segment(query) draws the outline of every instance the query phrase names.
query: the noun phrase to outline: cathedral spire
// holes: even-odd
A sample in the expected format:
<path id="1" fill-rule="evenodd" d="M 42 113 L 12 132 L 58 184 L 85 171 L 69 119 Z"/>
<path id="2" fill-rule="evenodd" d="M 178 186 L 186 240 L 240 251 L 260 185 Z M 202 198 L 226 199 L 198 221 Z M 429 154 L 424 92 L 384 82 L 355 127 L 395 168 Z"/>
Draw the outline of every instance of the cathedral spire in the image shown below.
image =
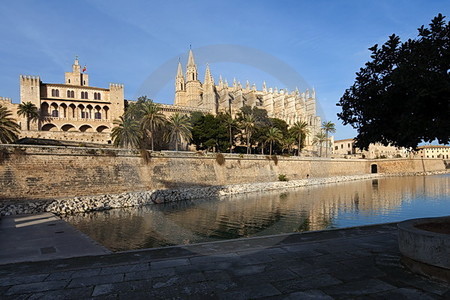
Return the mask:
<path id="1" fill-rule="evenodd" d="M 181 62 L 179 61 L 178 63 L 177 76 L 175 77 L 179 78 L 183 77 L 183 72 Z"/>
<path id="2" fill-rule="evenodd" d="M 188 63 L 187 65 L 186 76 L 186 80 L 187 82 L 192 81 L 196 81 L 198 80 L 198 76 L 197 67 L 194 60 L 194 56 L 191 48 L 189 51 Z"/>
<path id="3" fill-rule="evenodd" d="M 184 79 L 182 66 L 180 61 L 178 62 L 178 66 L 177 73 L 175 83 L 175 90 L 176 92 L 185 90 L 185 79 Z"/>
<path id="4" fill-rule="evenodd" d="M 189 51 L 188 63 L 187 66 L 189 67 L 191 66 L 195 66 L 196 68 L 194 57 L 192 50 L 191 48 Z"/>
<path id="5" fill-rule="evenodd" d="M 205 75 L 204 84 L 210 84 L 214 85 L 214 80 L 212 76 L 210 71 L 209 64 L 207 64 L 206 67 Z"/>

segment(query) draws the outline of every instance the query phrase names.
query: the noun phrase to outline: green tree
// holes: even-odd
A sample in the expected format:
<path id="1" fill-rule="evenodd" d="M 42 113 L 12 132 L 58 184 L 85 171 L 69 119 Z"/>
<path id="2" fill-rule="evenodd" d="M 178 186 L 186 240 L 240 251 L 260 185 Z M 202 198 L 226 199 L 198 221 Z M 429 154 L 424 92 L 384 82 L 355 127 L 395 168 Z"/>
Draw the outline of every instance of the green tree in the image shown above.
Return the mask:
<path id="1" fill-rule="evenodd" d="M 321 127 L 326 136 L 326 157 L 328 157 L 328 148 L 330 147 L 329 142 L 329 133 L 334 133 L 336 132 L 335 125 L 333 122 L 329 121 L 325 122 L 325 121 L 322 123 L 322 127 Z"/>
<path id="2" fill-rule="evenodd" d="M 151 150 L 154 151 L 154 140 L 155 130 L 162 127 L 166 123 L 166 119 L 165 115 L 161 111 L 161 109 L 159 105 L 155 103 L 151 100 L 150 100 L 143 103 L 142 105 L 140 114 L 142 114 L 141 122 L 141 126 L 143 130 L 150 139 L 151 141 Z"/>
<path id="3" fill-rule="evenodd" d="M 274 143 L 279 142 L 282 140 L 283 136 L 281 130 L 275 127 L 272 127 L 267 130 L 266 137 L 265 141 L 269 143 L 270 147 L 270 149 L 269 154 L 272 155 L 273 142 Z"/>
<path id="4" fill-rule="evenodd" d="M 447 144 L 449 141 L 450 123 L 448 119 L 449 114 L 450 84 L 450 22 L 444 21 L 445 17 L 440 14 L 433 19 L 428 28 L 421 26 L 418 30 L 418 37 L 401 43 L 399 37 L 394 34 L 389 37 L 388 41 L 381 46 L 375 45 L 368 49 L 372 52 L 370 61 L 357 73 L 355 82 L 344 94 L 337 105 L 343 110 L 337 116 L 342 120 L 344 125 L 349 124 L 359 132 L 356 138 L 356 146 L 361 149 L 367 149 L 370 143 L 378 142 L 386 145 L 390 143 L 397 146 L 410 147 L 415 147 L 421 142 L 430 142 L 437 139 L 439 143 Z"/>
<path id="5" fill-rule="evenodd" d="M 318 145 L 319 149 L 319 156 L 322 157 L 322 151 L 323 143 L 328 140 L 327 139 L 326 135 L 322 130 L 316 134 L 313 139 L 313 143 L 314 145 Z"/>
<path id="6" fill-rule="evenodd" d="M 296 138 L 292 136 L 285 136 L 281 141 L 282 147 L 282 151 L 283 153 L 285 149 L 289 155 L 292 151 L 293 147 L 296 143 Z"/>
<path id="7" fill-rule="evenodd" d="M 191 127 L 192 129 L 189 119 L 186 115 L 176 113 L 169 117 L 168 123 L 169 127 L 168 131 L 166 135 L 167 140 L 174 141 L 175 143 L 175 151 L 178 151 L 178 146 L 182 139 L 184 139 L 189 142 L 192 138 Z"/>
<path id="8" fill-rule="evenodd" d="M 30 124 L 31 122 L 35 122 L 40 119 L 38 118 L 40 117 L 38 109 L 35 104 L 34 104 L 30 102 L 26 102 L 18 105 L 17 113 L 19 116 L 23 116 L 26 117 L 27 125 L 27 129 L 29 132 L 30 128 Z"/>
<path id="9" fill-rule="evenodd" d="M 138 121 L 134 119 L 129 116 L 125 115 L 120 117 L 119 119 L 114 120 L 114 126 L 111 132 L 111 136 L 113 143 L 117 148 L 119 146 L 129 148 L 136 148 L 140 147 L 142 140 L 142 132 L 141 127 Z"/>
<path id="10" fill-rule="evenodd" d="M 297 139 L 298 152 L 298 156 L 299 156 L 307 134 L 309 134 L 308 124 L 306 122 L 302 121 L 296 121 L 298 122 L 294 123 L 290 129 L 291 134 Z"/>
<path id="11" fill-rule="evenodd" d="M 19 126 L 16 122 L 11 116 L 12 116 L 12 112 L 10 111 L 5 107 L 1 105 L 0 106 L 0 143 L 11 143 L 15 141 L 16 140 L 19 133 Z"/>
<path id="12" fill-rule="evenodd" d="M 232 153 L 233 144 L 234 137 L 236 133 L 236 131 L 235 133 L 237 127 L 236 120 L 234 120 L 230 113 L 225 113 L 227 114 L 219 114 L 219 118 L 222 122 L 226 126 L 228 130 L 229 144 L 229 152 Z"/>
<path id="13" fill-rule="evenodd" d="M 244 132 L 244 134 L 246 138 L 247 144 L 246 142 L 247 148 L 247 154 L 250 154 L 251 144 L 251 136 L 255 128 L 255 119 L 253 115 L 251 114 L 245 114 L 240 122 L 240 125 Z"/>

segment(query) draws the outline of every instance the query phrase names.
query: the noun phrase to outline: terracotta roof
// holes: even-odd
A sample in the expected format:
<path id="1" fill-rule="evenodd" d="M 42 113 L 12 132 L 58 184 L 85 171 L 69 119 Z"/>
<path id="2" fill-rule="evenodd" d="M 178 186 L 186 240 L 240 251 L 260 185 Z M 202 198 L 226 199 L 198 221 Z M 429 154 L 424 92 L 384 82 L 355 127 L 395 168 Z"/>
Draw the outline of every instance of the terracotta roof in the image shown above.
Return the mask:
<path id="1" fill-rule="evenodd" d="M 423 145 L 425 146 L 421 146 L 417 147 L 417 149 L 421 149 L 432 148 L 436 149 L 437 148 L 450 148 L 450 145 Z"/>
<path id="2" fill-rule="evenodd" d="M 334 141 L 335 143 L 340 142 L 350 141 L 354 141 L 354 138 L 350 138 L 348 139 L 336 140 Z"/>

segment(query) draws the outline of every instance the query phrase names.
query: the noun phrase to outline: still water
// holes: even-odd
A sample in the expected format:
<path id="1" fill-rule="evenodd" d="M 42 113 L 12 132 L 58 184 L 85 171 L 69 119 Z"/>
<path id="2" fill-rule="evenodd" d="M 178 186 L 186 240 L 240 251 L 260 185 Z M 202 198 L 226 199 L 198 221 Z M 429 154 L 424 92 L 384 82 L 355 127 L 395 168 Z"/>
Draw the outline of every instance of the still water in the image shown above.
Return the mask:
<path id="1" fill-rule="evenodd" d="M 248 237 L 318 230 L 399 221 L 412 218 L 450 215 L 450 174 L 433 176 L 394 177 L 299 188 L 281 192 L 270 192 L 234 195 L 229 197 L 180 202 L 135 208 L 118 209 L 67 216 L 66 220 L 96 241 L 114 251 L 146 248 Z"/>

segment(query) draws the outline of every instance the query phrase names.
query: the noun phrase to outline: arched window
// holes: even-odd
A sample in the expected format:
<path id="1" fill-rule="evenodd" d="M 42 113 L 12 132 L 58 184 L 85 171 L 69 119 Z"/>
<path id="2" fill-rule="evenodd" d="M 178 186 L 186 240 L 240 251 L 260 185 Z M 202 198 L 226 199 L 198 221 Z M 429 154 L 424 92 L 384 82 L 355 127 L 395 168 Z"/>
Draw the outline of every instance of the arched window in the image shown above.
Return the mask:
<path id="1" fill-rule="evenodd" d="M 55 89 L 52 89 L 51 92 L 51 96 L 54 97 L 55 97 L 56 91 L 55 93 Z"/>
<path id="2" fill-rule="evenodd" d="M 72 80 L 68 79 L 68 83 L 72 82 L 70 81 Z"/>
<path id="3" fill-rule="evenodd" d="M 52 117 L 58 117 L 58 111 L 56 110 L 52 110 Z"/>
<path id="4" fill-rule="evenodd" d="M 96 107 L 95 105 L 94 112 L 94 119 L 101 119 L 101 107 L 97 105 Z"/>
<path id="5" fill-rule="evenodd" d="M 101 100 L 101 94 L 99 93 L 97 93 L 97 100 Z"/>
<path id="6" fill-rule="evenodd" d="M 76 106 L 74 104 L 70 104 L 69 107 L 70 111 L 69 109 L 69 114 L 71 118 L 76 118 Z"/>
<path id="7" fill-rule="evenodd" d="M 67 93 L 67 97 L 70 98 L 70 91 L 68 89 Z"/>
<path id="8" fill-rule="evenodd" d="M 71 91 L 71 98 L 74 98 L 74 91 Z"/>
<path id="9" fill-rule="evenodd" d="M 109 112 L 109 108 L 108 106 L 104 106 L 103 108 L 104 112 L 104 119 L 108 119 Z"/>
<path id="10" fill-rule="evenodd" d="M 60 90 L 56 89 L 56 94 L 55 92 L 57 98 L 58 96 L 59 98 L 59 91 Z"/>
<path id="11" fill-rule="evenodd" d="M 81 94 L 81 99 L 85 99 L 85 92 L 82 91 Z"/>

